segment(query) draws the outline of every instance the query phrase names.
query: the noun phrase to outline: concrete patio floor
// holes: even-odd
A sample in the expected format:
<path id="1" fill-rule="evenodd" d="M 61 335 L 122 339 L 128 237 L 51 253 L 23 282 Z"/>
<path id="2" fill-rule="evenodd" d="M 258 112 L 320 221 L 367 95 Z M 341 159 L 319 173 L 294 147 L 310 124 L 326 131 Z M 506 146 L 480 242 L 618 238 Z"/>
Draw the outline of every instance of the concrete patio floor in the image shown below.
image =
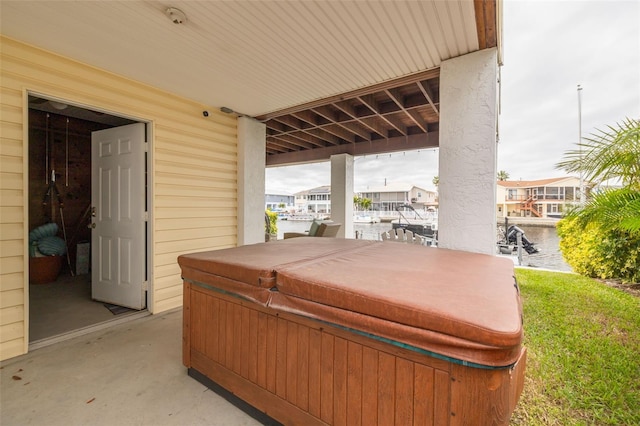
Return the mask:
<path id="1" fill-rule="evenodd" d="M 182 310 L 176 310 L 161 314 L 149 316 L 32 351 L 25 355 L 4 361 L 1 365 L 0 422 L 3 426 L 28 425 L 258 425 L 258 422 L 189 376 L 181 361 Z"/>

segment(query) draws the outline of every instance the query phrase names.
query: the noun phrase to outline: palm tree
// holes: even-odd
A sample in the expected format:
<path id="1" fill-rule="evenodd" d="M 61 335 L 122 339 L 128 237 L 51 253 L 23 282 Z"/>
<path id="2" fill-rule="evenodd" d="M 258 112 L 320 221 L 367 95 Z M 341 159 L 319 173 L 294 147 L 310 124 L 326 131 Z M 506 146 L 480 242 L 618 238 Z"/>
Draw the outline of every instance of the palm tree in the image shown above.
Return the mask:
<path id="1" fill-rule="evenodd" d="M 510 176 L 509 173 L 503 170 L 502 170 L 497 173 L 497 179 L 500 181 L 504 181 L 508 180 Z"/>
<path id="2" fill-rule="evenodd" d="M 567 151 L 564 160 L 555 166 L 571 173 L 580 173 L 589 181 L 598 184 L 614 179 L 618 179 L 622 182 L 623 188 L 609 189 L 595 193 L 587 203 L 571 211 L 567 216 L 575 219 L 584 227 L 594 222 L 604 229 L 618 229 L 633 234 L 640 233 L 640 119 L 626 119 L 614 127 L 609 125 L 606 131 L 600 130 L 589 138 L 584 138 L 577 150 Z"/>
<path id="3" fill-rule="evenodd" d="M 356 211 L 358 211 L 361 205 L 361 197 L 354 195 L 353 199 L 353 203 Z"/>
<path id="4" fill-rule="evenodd" d="M 372 202 L 371 200 L 367 198 L 363 198 L 358 196 L 354 196 L 353 198 L 353 202 L 356 209 L 356 211 L 363 210 L 369 210 L 371 207 Z"/>
<path id="5" fill-rule="evenodd" d="M 370 210 L 372 204 L 372 200 L 367 198 L 362 198 L 361 201 L 361 206 L 363 210 Z"/>
<path id="6" fill-rule="evenodd" d="M 601 183 L 611 179 L 621 179 L 623 186 L 640 191 L 640 120 L 634 119 L 626 119 L 621 123 L 617 124 L 617 127 L 609 126 L 607 131 L 600 130 L 589 138 L 584 138 L 582 142 L 578 144 L 578 149 L 566 152 L 564 161 L 558 163 L 556 167 L 563 169 L 570 173 L 581 173 L 586 180 L 597 183 Z"/>
<path id="7" fill-rule="evenodd" d="M 438 187 L 439 183 L 439 176 L 434 176 L 432 180 L 433 185 L 436 187 Z"/>
<path id="8" fill-rule="evenodd" d="M 620 279 L 624 282 L 636 282 L 640 277 L 640 198 L 640 120 L 627 119 L 615 127 L 609 126 L 607 131 L 600 131 L 579 143 L 579 149 L 567 152 L 564 160 L 556 166 L 570 172 L 577 172 L 593 183 L 600 184 L 611 179 L 619 179 L 624 185 L 620 188 L 609 188 L 605 190 L 593 192 L 590 200 L 568 212 L 557 225 L 561 250 L 568 263 L 579 273 L 594 277 Z"/>
<path id="9" fill-rule="evenodd" d="M 567 216 L 575 218 L 578 224 L 583 228 L 592 223 L 597 223 L 604 229 L 618 229 L 627 232 L 631 235 L 640 235 L 640 191 L 632 189 L 628 187 L 617 189 L 608 189 L 596 194 L 582 207 L 570 212 Z"/>

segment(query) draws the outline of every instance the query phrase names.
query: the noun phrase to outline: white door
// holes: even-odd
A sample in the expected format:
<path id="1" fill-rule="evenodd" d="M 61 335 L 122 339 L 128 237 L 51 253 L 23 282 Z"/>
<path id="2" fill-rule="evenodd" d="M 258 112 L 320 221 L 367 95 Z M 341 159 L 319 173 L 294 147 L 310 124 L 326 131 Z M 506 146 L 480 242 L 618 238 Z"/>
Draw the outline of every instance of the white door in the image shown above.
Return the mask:
<path id="1" fill-rule="evenodd" d="M 138 123 L 99 131 L 92 133 L 92 238 L 92 299 L 135 309 L 144 309 L 146 300 L 143 287 L 146 275 L 145 228 L 145 123 Z"/>

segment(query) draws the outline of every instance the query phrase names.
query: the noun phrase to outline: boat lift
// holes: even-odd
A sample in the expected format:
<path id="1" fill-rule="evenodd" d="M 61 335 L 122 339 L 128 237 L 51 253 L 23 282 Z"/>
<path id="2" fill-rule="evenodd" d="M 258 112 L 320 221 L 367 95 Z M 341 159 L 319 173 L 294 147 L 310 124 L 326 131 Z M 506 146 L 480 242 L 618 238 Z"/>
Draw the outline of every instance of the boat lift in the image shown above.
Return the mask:
<path id="1" fill-rule="evenodd" d="M 401 204 L 396 206 L 395 210 L 399 213 L 399 218 L 392 221 L 392 229 L 401 229 L 408 230 L 426 239 L 433 246 L 437 245 L 437 235 L 438 229 L 437 218 L 435 214 L 430 218 L 424 218 L 414 207 L 409 204 Z M 413 212 L 413 218 L 405 216 L 406 211 L 410 211 Z"/>

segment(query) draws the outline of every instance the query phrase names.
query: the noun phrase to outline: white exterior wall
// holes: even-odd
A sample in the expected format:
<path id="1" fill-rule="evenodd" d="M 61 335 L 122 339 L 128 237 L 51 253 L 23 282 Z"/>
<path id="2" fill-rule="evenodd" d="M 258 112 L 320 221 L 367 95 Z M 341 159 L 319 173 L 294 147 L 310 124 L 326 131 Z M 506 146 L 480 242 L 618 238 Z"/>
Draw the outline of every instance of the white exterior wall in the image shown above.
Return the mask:
<path id="1" fill-rule="evenodd" d="M 265 194 L 266 140 L 266 125 L 250 118 L 240 117 L 238 123 L 238 246 L 264 242 L 265 238 L 264 199 Z"/>
<path id="2" fill-rule="evenodd" d="M 497 145 L 496 141 L 497 119 L 497 50 L 495 48 L 480 51 L 445 61 L 441 64 L 440 85 L 440 102 L 441 108 L 439 138 L 439 247 L 489 254 L 495 254 L 496 238 L 496 164 Z"/>
<path id="3" fill-rule="evenodd" d="M 342 224 L 337 236 L 343 238 L 354 238 L 353 215 L 354 180 L 353 167 L 354 162 L 352 156 L 348 154 L 331 155 L 331 220 Z"/>

